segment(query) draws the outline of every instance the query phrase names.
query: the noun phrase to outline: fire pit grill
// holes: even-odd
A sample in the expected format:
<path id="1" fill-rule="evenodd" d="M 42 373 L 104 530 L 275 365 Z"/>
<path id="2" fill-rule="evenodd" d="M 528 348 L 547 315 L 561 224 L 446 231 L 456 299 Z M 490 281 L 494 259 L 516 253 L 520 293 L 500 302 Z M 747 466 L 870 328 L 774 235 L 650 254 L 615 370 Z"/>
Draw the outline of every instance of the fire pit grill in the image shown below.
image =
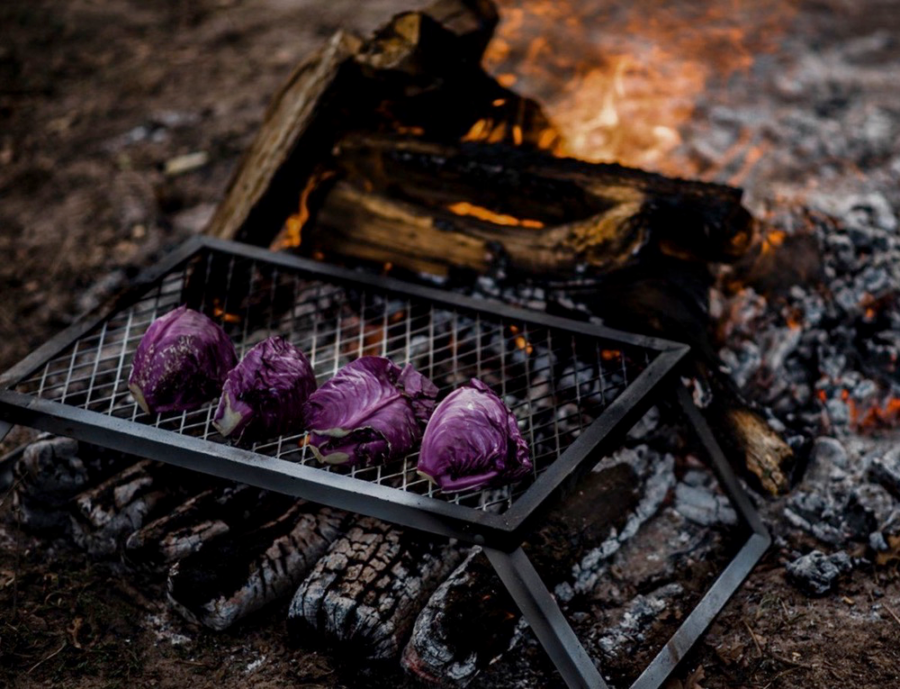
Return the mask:
<path id="1" fill-rule="evenodd" d="M 59 335 L 0 377 L 0 426 L 19 423 L 100 445 L 482 545 L 491 561 L 570 686 L 606 686 L 520 547 L 543 504 L 614 450 L 626 432 L 648 409 L 688 350 L 686 346 L 538 313 L 214 239 L 197 237 L 140 278 L 130 292 Z M 415 472 L 416 454 L 382 466 L 345 468 L 318 464 L 299 433 L 243 449 L 226 443 L 211 424 L 215 403 L 191 412 L 149 416 L 136 405 L 126 385 L 132 356 L 144 332 L 157 317 L 185 303 L 222 323 L 241 353 L 273 333 L 285 336 L 307 354 L 321 384 L 345 364 L 364 354 L 387 356 L 399 365 L 410 363 L 436 383 L 443 394 L 477 376 L 498 391 L 518 418 L 534 461 L 534 474 L 513 486 L 445 495 Z M 710 455 L 719 480 L 754 535 L 669 644 L 681 637 L 677 654 L 663 651 L 642 676 L 645 688 L 659 685 L 754 565 L 769 541 L 763 528 L 687 394 L 679 396 Z"/>

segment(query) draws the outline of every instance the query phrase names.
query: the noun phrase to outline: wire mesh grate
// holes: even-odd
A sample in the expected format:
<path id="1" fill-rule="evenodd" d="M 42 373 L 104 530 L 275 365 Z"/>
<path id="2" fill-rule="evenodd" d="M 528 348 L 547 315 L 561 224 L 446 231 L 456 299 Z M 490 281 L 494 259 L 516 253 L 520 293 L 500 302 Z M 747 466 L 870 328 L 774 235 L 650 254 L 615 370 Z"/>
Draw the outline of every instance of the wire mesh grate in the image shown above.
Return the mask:
<path id="1" fill-rule="evenodd" d="M 239 354 L 271 335 L 280 334 L 307 353 L 320 386 L 346 364 L 362 355 L 386 356 L 400 366 L 410 363 L 439 386 L 440 398 L 475 376 L 496 390 L 515 415 L 531 450 L 534 474 L 514 485 L 445 495 L 415 471 L 417 454 L 379 466 L 350 468 L 319 464 L 307 447 L 305 432 L 275 438 L 248 448 L 263 454 L 477 509 L 502 513 L 614 401 L 658 353 L 653 350 L 512 319 L 485 308 L 449 307 L 424 298 L 331 278 L 205 247 L 187 263 L 163 276 L 133 305 L 114 314 L 18 384 L 17 391 L 80 408 L 220 443 L 226 442 L 211 424 L 216 401 L 193 411 L 149 416 L 138 407 L 127 387 L 132 355 L 153 320 L 183 304 L 202 311 L 221 324 L 234 342 Z"/>

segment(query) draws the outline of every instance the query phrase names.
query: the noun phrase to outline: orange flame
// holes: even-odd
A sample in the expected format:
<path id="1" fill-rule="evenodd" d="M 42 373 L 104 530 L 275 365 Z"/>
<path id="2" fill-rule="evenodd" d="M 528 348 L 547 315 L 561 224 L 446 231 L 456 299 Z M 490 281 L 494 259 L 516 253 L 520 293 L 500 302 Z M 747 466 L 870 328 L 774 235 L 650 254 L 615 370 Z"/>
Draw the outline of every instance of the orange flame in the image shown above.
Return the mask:
<path id="1" fill-rule="evenodd" d="M 509 215 L 494 212 L 486 208 L 463 201 L 447 206 L 448 210 L 458 215 L 474 217 L 497 225 L 516 226 L 537 229 L 544 227 L 543 223 L 537 220 L 529 219 L 522 219 Z"/>
<path id="2" fill-rule="evenodd" d="M 242 319 L 240 315 L 226 312 L 221 306 L 219 299 L 213 299 L 213 316 L 220 319 L 225 323 L 240 323 Z"/>
<path id="3" fill-rule="evenodd" d="M 694 115 L 695 105 L 712 79 L 724 80 L 737 71 L 750 69 L 757 54 L 773 50 L 794 12 L 794 3 L 775 0 L 702 0 L 674 3 L 664 0 L 637 0 L 629 4 L 590 0 L 499 0 L 502 21 L 485 55 L 486 66 L 504 87 L 515 84 L 517 90 L 541 102 L 565 139 L 566 154 L 596 162 L 616 162 L 684 175 L 687 162 L 671 156 L 681 143 L 680 127 Z M 744 168 L 752 167 L 766 150 L 758 146 L 745 155 Z M 736 176 L 743 177 L 749 171 L 742 168 Z"/>
<path id="4" fill-rule="evenodd" d="M 300 247 L 302 239 L 302 230 L 310 217 L 310 212 L 308 207 L 310 194 L 318 187 L 320 183 L 334 176 L 335 172 L 327 170 L 311 174 L 300 196 L 298 212 L 288 217 L 281 231 L 270 245 L 270 250 L 277 251 L 289 248 Z"/>

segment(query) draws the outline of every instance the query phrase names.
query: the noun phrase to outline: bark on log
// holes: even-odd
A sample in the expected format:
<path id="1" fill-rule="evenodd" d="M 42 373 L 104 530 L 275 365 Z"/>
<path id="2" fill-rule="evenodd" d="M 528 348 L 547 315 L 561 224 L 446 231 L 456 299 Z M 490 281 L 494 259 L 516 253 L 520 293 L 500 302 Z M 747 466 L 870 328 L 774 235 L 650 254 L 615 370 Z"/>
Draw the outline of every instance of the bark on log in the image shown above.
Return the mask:
<path id="1" fill-rule="evenodd" d="M 305 574 L 322 556 L 328 547 L 342 532 L 349 515 L 341 511 L 278 495 L 269 494 L 259 509 L 247 514 L 243 524 L 233 526 L 231 531 L 173 565 L 168 580 L 168 599 L 175 609 L 186 618 L 216 630 L 226 629 L 240 619 L 294 590 Z"/>
<path id="2" fill-rule="evenodd" d="M 346 653 L 372 659 L 391 659 L 400 652 L 417 614 L 428 597 L 463 556 L 463 551 L 454 544 L 441 543 L 432 537 L 396 528 L 376 519 L 367 517 L 359 520 L 329 551 L 299 587 L 291 604 L 288 621 L 292 633 L 311 640 L 341 641 Z"/>
<path id="3" fill-rule="evenodd" d="M 203 485 L 199 476 L 190 472 L 152 461 L 142 461 L 109 478 L 98 486 L 80 494 L 74 499 L 72 522 L 74 541 L 93 555 L 108 555 L 117 551 L 129 535 L 157 516 L 172 509 L 182 502 L 193 492 L 199 492 Z"/>
<path id="4" fill-rule="evenodd" d="M 601 463 L 597 469 L 586 477 L 578 492 L 563 502 L 548 515 L 544 525 L 526 544 L 526 551 L 546 584 L 563 599 L 589 591 L 603 572 L 609 559 L 634 535 L 642 524 L 657 512 L 674 484 L 673 461 L 641 446 L 633 450 L 621 451 L 613 461 Z M 409 642 L 404 650 L 402 664 L 407 671 L 429 681 L 460 686 L 468 684 L 476 674 L 509 648 L 514 639 L 520 613 L 484 556 L 479 551 L 469 556 L 435 592 L 417 619 Z"/>
<path id="5" fill-rule="evenodd" d="M 261 502 L 269 493 L 243 485 L 238 485 L 208 490 L 189 499 L 170 513 L 163 516 L 130 535 L 125 544 L 125 557 L 128 562 L 137 567 L 156 571 L 167 569 L 171 564 L 196 552 L 216 538 L 230 532 L 236 525 L 240 525 L 251 511 L 259 508 Z"/>

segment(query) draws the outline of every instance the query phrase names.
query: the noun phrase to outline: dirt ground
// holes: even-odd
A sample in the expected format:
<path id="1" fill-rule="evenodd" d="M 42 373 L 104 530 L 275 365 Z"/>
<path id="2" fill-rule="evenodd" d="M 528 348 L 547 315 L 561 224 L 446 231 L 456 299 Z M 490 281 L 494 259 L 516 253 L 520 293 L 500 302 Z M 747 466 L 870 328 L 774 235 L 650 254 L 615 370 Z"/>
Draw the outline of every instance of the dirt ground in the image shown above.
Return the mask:
<path id="1" fill-rule="evenodd" d="M 8 367 L 174 245 L 201 229 L 222 193 L 239 156 L 253 136 L 269 98 L 299 59 L 339 27 L 368 31 L 396 11 L 420 4 L 412 0 L 370 0 L 364 3 L 274 0 L 204 0 L 145 3 L 134 0 L 4 0 L 0 5 L 0 257 L 0 371 Z M 158 585 L 108 563 L 96 563 L 64 544 L 23 534 L 11 524 L 0 535 L 0 685 L 18 687 L 274 687 L 406 686 L 397 669 L 375 668 L 360 676 L 348 671 L 348 660 L 288 645 L 284 631 L 285 603 L 270 607 L 227 633 L 214 634 L 193 628 L 167 614 Z M 810 550 L 815 544 L 787 540 L 772 549 L 684 666 L 671 688 L 900 687 L 900 572 L 897 565 L 859 567 L 832 595 L 812 600 L 786 583 L 783 564 L 792 549 Z M 18 429 L 0 448 L 0 454 L 24 437 Z M 768 514 L 781 514 L 778 504 L 768 505 Z"/>

